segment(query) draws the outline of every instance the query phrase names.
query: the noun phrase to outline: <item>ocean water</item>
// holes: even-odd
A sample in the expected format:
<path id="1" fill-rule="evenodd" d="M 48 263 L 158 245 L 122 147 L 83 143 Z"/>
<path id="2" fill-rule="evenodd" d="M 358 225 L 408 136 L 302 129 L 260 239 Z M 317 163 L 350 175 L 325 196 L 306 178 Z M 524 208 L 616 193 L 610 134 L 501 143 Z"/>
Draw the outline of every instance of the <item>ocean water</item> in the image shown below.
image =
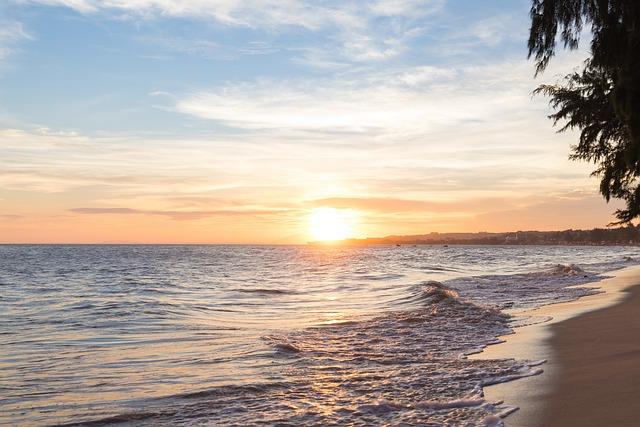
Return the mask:
<path id="1" fill-rule="evenodd" d="M 570 286 L 598 281 L 610 271 L 638 263 L 638 248 L 626 247 L 461 246 L 343 247 L 285 246 L 160 246 L 0 245 L 0 425 L 90 424 L 95 425 L 374 425 L 378 424 L 465 425 L 501 425 L 501 417 L 514 408 L 483 399 L 482 386 L 540 373 L 541 361 L 509 360 L 469 360 L 464 356 L 478 351 L 520 325 L 508 315 L 515 310 L 578 298 L 595 290 Z"/>

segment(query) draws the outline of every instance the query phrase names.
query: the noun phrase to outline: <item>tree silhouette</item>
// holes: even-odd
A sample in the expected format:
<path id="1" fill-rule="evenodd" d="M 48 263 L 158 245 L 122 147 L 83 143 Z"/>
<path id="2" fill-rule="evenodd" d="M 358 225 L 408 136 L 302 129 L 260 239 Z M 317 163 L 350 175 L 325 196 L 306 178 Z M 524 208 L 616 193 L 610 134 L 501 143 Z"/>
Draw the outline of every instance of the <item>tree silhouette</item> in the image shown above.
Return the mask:
<path id="1" fill-rule="evenodd" d="M 627 223 L 640 215 L 640 0 L 532 0 L 529 57 L 533 56 L 536 62 L 536 75 L 544 71 L 556 50 L 556 41 L 562 41 L 564 48 L 575 49 L 579 46 L 580 36 L 584 27 L 589 25 L 592 34 L 591 57 L 586 61 L 582 70 L 569 74 L 561 84 L 540 86 L 535 92 L 550 96 L 550 104 L 556 112 L 549 117 L 556 123 L 564 123 L 559 132 L 569 129 L 578 129 L 580 133 L 579 143 L 572 147 L 571 159 L 584 160 L 597 164 L 593 174 L 601 178 L 600 191 L 608 202 L 611 197 L 625 199 L 627 208 L 616 211 L 619 223 Z"/>

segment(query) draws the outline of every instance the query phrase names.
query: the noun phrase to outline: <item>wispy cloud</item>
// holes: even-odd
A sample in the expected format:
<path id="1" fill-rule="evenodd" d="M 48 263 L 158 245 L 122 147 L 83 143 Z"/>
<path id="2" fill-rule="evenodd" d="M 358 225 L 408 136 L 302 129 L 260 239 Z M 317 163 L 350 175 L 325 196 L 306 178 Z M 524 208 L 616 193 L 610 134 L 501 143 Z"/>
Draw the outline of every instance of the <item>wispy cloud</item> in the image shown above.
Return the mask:
<path id="1" fill-rule="evenodd" d="M 470 230 L 476 230 L 481 229 L 490 231 L 517 230 L 554 230 L 588 228 L 596 226 L 602 227 L 606 225 L 606 218 L 614 219 L 613 214 L 616 209 L 621 207 L 623 203 L 616 200 L 609 204 L 604 203 L 600 195 L 593 192 L 580 192 L 569 198 L 562 194 L 543 197 L 534 200 L 521 207 L 506 209 L 494 209 L 471 218 L 464 227 Z"/>
<path id="2" fill-rule="evenodd" d="M 595 194 L 595 180 L 588 178 L 589 165 L 570 163 L 566 159 L 572 134 L 556 135 L 545 117 L 548 111 L 545 99 L 531 99 L 533 68 L 525 59 L 524 40 L 513 42 L 504 35 L 522 34 L 527 8 L 491 6 L 460 14 L 460 3 L 441 0 L 305 1 L 283 0 L 10 0 L 20 17 L 51 15 L 51 25 L 42 26 L 39 19 L 24 20 L 43 43 L 30 43 L 36 67 L 6 83 L 7 94 L 30 78 L 42 78 L 9 113 L 16 116 L 1 130 L 0 189 L 5 219 L 21 216 L 13 227 L 0 224 L 0 233 L 19 234 L 18 227 L 33 221 L 33 239 L 52 228 L 62 240 L 79 223 L 88 237 L 98 225 L 109 238 L 116 228 L 125 239 L 127 230 L 148 230 L 141 238 L 178 239 L 178 229 L 199 241 L 205 228 L 219 241 L 234 241 L 239 234 L 244 241 L 275 241 L 293 229 L 297 235 L 288 241 L 304 241 L 305 215 L 318 206 L 357 210 L 362 221 L 361 235 L 527 226 L 520 219 L 534 220 L 526 209 L 552 221 L 545 209 L 566 214 L 598 205 L 589 221 L 602 224 L 607 221 L 606 205 Z M 10 53 L 31 36 L 20 24 L 0 26 L 0 52 Z M 579 51 L 554 61 L 546 76 L 580 63 Z M 80 58 L 73 44 L 79 33 L 88 35 L 82 44 L 101 47 Z M 100 85 L 68 79 L 67 71 L 77 79 L 100 75 Z M 53 108 L 29 104 L 41 99 Z M 78 126 L 78 131 L 63 130 L 64 126 Z"/>
<path id="3" fill-rule="evenodd" d="M 469 53 L 472 49 L 494 48 L 504 44 L 505 41 L 515 40 L 519 41 L 526 40 L 528 28 L 525 14 L 503 13 L 501 14 L 481 19 L 464 26 L 450 28 L 448 32 L 443 35 L 442 43 L 447 46 L 447 53 L 454 54 Z"/>
<path id="4" fill-rule="evenodd" d="M 175 106 L 176 111 L 215 121 L 240 129 L 275 129 L 293 131 L 349 132 L 410 137 L 436 133 L 446 128 L 492 122 L 495 127 L 505 123 L 515 123 L 531 117 L 531 111 L 545 109 L 543 101 L 533 102 L 530 94 L 536 83 L 532 80 L 528 64 L 523 60 L 509 60 L 496 64 L 463 66 L 458 68 L 431 66 L 402 67 L 394 70 L 342 73 L 339 78 L 296 79 L 282 80 L 260 80 L 230 84 L 217 88 L 194 93 L 178 101 Z"/>
<path id="5" fill-rule="evenodd" d="M 15 220 L 23 218 L 23 215 L 13 214 L 0 214 L 0 218 L 4 219 L 5 220 Z"/>
<path id="6" fill-rule="evenodd" d="M 338 54 L 343 62 L 381 61 L 395 57 L 406 50 L 409 42 L 420 30 L 417 20 L 440 10 L 445 0 L 378 0 L 374 2 L 344 1 L 319 2 L 308 0 L 221 0 L 217 1 L 201 0 L 108 0 L 21 0 L 22 3 L 37 3 L 52 6 L 63 6 L 84 14 L 111 13 L 137 19 L 153 19 L 163 17 L 185 17 L 213 21 L 218 25 L 280 33 L 295 29 L 327 33 L 324 41 L 316 46 L 302 48 L 303 55 L 299 60 L 306 64 L 324 66 L 327 62 L 319 59 L 330 52 L 335 58 Z M 163 37 L 164 44 L 181 45 L 183 50 L 210 53 L 209 42 L 201 41 L 199 46 L 186 46 L 178 40 L 173 40 L 169 37 Z M 265 53 L 264 46 L 242 49 L 245 54 Z"/>
<path id="7" fill-rule="evenodd" d="M 335 1 L 319 2 L 306 0 L 136 0 L 18 0 L 19 3 L 37 3 L 52 6 L 64 6 L 82 13 L 96 13 L 102 11 L 118 11 L 136 14 L 142 17 L 165 16 L 184 16 L 205 18 L 212 17 L 222 23 L 232 26 L 242 26 L 260 28 L 276 28 L 283 25 L 303 27 L 315 30 L 329 26 L 342 26 L 359 27 L 363 25 L 367 16 L 410 17 L 424 16 L 441 8 L 445 0 L 379 0 L 372 2 L 344 1 Z"/>
<path id="8" fill-rule="evenodd" d="M 190 211 L 154 210 L 145 210 L 129 208 L 90 208 L 85 207 L 81 208 L 73 208 L 69 210 L 72 212 L 82 214 L 113 215 L 144 215 L 163 216 L 177 220 L 197 220 L 205 218 L 220 216 L 227 217 L 247 216 L 251 217 L 280 215 L 287 212 L 272 210 L 216 210 L 198 211 L 194 210 Z"/>
<path id="9" fill-rule="evenodd" d="M 0 67 L 7 64 L 6 62 L 10 55 L 15 52 L 20 42 L 27 40 L 32 40 L 34 37 L 27 32 L 22 23 L 14 21 L 5 21 L 0 18 Z"/>
<path id="10" fill-rule="evenodd" d="M 485 212 L 494 210 L 497 203 L 502 203 L 504 206 L 505 200 L 500 198 L 489 198 L 481 199 L 473 198 L 461 200 L 448 201 L 413 200 L 409 199 L 387 198 L 341 197 L 333 197 L 309 201 L 308 204 L 315 207 L 330 207 L 342 209 L 351 209 L 385 213 L 450 213 L 461 212 L 469 215 L 475 212 Z M 518 199 L 508 201 L 510 205 L 517 204 Z"/>
<path id="11" fill-rule="evenodd" d="M 301 136 L 289 140 L 264 132 L 227 139 L 148 139 L 137 137 L 100 138 L 45 130 L 7 130 L 2 133 L 4 155 L 0 161 L 0 195 L 9 199 L 2 202 L 24 221 L 39 215 L 61 215 L 87 217 L 102 215 L 105 224 L 116 221 L 140 224 L 151 220 L 157 227 L 167 220 L 203 224 L 212 230 L 233 230 L 231 224 L 240 224 L 247 230 L 235 233 L 272 233 L 272 237 L 260 237 L 266 242 L 289 229 L 301 230 L 292 241 L 304 241 L 305 215 L 315 207 L 327 206 L 361 211 L 362 235 L 377 235 L 387 233 L 414 233 L 423 231 L 490 228 L 492 213 L 530 219 L 525 213 L 531 205 L 537 213 L 546 203 L 564 213 L 599 205 L 590 220 L 605 223 L 608 217 L 604 202 L 588 190 L 593 187 L 583 166 L 567 163 L 561 151 L 549 152 L 549 145 L 536 148 L 535 139 L 524 140 L 521 132 L 506 137 L 520 137 L 520 147 L 480 146 L 476 151 L 454 139 L 447 144 L 401 139 L 394 145 L 369 146 L 365 143 L 347 144 L 353 135 L 333 144 Z M 526 227 L 526 222 L 514 221 L 493 223 L 492 229 L 503 227 Z M 254 229 L 265 222 L 270 224 L 268 230 Z M 532 136 L 541 137 L 539 129 L 532 129 Z M 495 143 L 496 134 L 487 136 Z M 257 238 L 247 234 L 246 241 Z M 569 206 L 559 210 L 562 202 Z"/>
<path id="12" fill-rule="evenodd" d="M 415 18 L 419 16 L 424 16 L 439 10 L 444 4 L 446 0 L 376 0 L 368 2 L 368 6 L 374 15 L 380 16 L 401 17 L 410 17 Z"/>

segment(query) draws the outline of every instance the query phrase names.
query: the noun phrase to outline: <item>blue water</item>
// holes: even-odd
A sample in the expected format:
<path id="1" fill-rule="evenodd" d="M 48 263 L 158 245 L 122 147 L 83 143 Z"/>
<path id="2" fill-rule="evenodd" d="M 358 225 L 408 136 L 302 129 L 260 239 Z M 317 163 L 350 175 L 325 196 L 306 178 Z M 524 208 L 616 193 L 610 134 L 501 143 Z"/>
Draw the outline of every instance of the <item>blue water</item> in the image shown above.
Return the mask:
<path id="1" fill-rule="evenodd" d="M 0 245 L 0 424 L 50 424 L 73 423 L 170 425 L 307 424 L 498 424 L 504 407 L 484 400 L 481 386 L 537 373 L 540 368 L 534 361 L 476 361 L 463 357 L 511 331 L 514 325 L 505 311 L 578 298 L 594 290 L 567 286 L 600 280 L 606 272 L 637 263 L 638 249 L 629 247 L 438 246 L 353 248 L 298 246 L 148 246 Z"/>

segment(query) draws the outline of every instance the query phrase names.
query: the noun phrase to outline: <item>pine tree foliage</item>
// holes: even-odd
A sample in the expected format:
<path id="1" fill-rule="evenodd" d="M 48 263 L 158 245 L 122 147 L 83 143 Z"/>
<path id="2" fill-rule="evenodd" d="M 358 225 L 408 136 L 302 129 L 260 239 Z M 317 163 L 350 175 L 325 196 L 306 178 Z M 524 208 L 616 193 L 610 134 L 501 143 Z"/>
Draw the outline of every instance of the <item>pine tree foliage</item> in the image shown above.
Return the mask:
<path id="1" fill-rule="evenodd" d="M 580 132 L 580 140 L 572 149 L 571 159 L 588 161 L 597 165 L 593 173 L 601 179 L 600 190 L 606 199 L 619 198 L 626 200 L 626 208 L 615 212 L 620 223 L 627 223 L 640 215 L 640 0 L 532 0 L 529 57 L 534 57 L 536 64 L 536 74 L 543 72 L 556 52 L 556 42 L 561 42 L 564 48 L 575 49 L 579 46 L 581 34 L 588 28 L 592 33 L 591 54 L 581 71 L 569 74 L 561 84 L 540 86 L 535 92 L 550 96 L 550 103 L 556 112 L 549 117 L 557 124 L 562 124 L 560 131 L 575 129 Z"/>

